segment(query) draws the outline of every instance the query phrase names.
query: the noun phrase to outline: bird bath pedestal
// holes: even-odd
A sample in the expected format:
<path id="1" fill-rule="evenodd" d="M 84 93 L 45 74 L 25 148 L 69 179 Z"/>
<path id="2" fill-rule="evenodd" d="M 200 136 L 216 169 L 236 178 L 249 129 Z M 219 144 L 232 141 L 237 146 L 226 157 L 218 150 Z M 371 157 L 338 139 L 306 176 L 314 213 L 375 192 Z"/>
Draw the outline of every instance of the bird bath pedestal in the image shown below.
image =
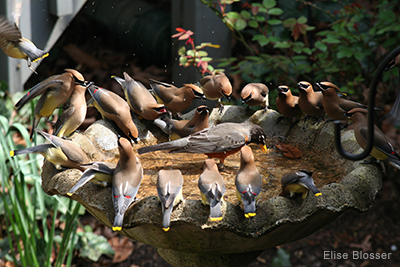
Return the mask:
<path id="1" fill-rule="evenodd" d="M 212 222 L 209 218 L 209 207 L 202 205 L 197 184 L 206 156 L 200 155 L 185 164 L 189 154 L 168 154 L 164 152 L 149 153 L 139 156 L 143 166 L 145 175 L 138 193 L 139 200 L 133 203 L 125 214 L 124 225 L 121 234 L 138 241 L 154 246 L 165 260 L 175 266 L 245 266 L 251 262 L 265 249 L 288 243 L 305 237 L 330 223 L 348 209 L 365 213 L 372 205 L 377 192 L 381 187 L 382 170 L 378 165 L 365 164 L 345 160 L 336 153 L 334 145 L 333 123 L 302 121 L 290 129 L 291 121 L 283 120 L 277 124 L 276 120 L 280 115 L 274 110 L 251 112 L 246 112 L 243 107 L 225 106 L 223 114 L 214 109 L 209 119 L 211 123 L 217 123 L 231 121 L 241 122 L 246 119 L 261 126 L 265 130 L 270 151 L 267 155 L 256 155 L 257 165 L 263 178 L 262 195 L 258 201 L 256 217 L 245 218 L 241 205 L 233 195 L 234 178 L 239 165 L 233 161 L 239 161 L 238 154 L 229 156 L 226 161 L 226 170 L 222 171 L 227 187 L 227 195 L 222 205 L 223 219 L 219 222 Z M 185 180 L 183 194 L 185 199 L 174 208 L 171 218 L 171 229 L 167 232 L 162 231 L 162 217 L 161 206 L 156 193 L 156 181 L 157 173 L 160 168 L 187 168 L 182 171 Z M 70 138 L 79 146 L 95 161 L 118 161 L 117 138 L 104 122 L 100 121 L 89 127 L 84 134 L 76 133 Z M 71 198 L 81 203 L 93 216 L 110 228 L 115 217 L 112 200 L 111 186 L 103 187 L 90 182 L 75 193 Z M 287 171 L 299 169 L 308 169 L 314 172 L 313 178 L 322 195 L 318 197 L 308 193 L 306 199 L 280 197 L 280 179 Z M 51 163 L 45 161 L 42 174 L 42 185 L 45 192 L 51 195 L 56 194 L 65 195 L 80 177 L 81 171 L 72 169 L 61 172 L 55 169 Z M 140 132 L 141 141 L 133 146 L 134 151 L 138 148 L 166 140 L 164 135 L 155 126 L 135 120 Z M 342 144 L 348 152 L 359 153 L 360 149 L 351 130 L 344 130 L 342 134 Z M 274 146 L 279 142 L 296 147 L 304 153 L 299 159 L 287 158 Z M 144 161 L 152 161 L 152 156 L 155 161 L 164 160 L 158 168 L 156 163 L 150 162 L 146 165 Z M 170 156 L 179 158 L 179 162 L 165 158 Z M 253 152 L 258 149 L 255 145 Z M 228 161 L 232 157 L 232 164 Z M 329 181 L 326 176 L 332 177 Z"/>

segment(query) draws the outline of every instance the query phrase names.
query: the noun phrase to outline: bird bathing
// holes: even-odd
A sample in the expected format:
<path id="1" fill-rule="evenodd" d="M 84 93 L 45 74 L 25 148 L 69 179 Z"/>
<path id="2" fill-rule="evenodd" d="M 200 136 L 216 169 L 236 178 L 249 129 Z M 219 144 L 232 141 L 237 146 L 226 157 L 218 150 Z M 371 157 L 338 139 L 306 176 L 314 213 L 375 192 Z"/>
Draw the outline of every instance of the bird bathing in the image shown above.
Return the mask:
<path id="1" fill-rule="evenodd" d="M 209 118 L 210 123 L 250 121 L 261 126 L 267 134 L 268 153 L 263 154 L 257 145 L 251 145 L 257 166 L 263 181 L 255 217 L 245 218 L 242 204 L 236 199 L 234 179 L 240 164 L 240 153 L 228 156 L 225 161 L 225 167 L 220 172 L 225 181 L 226 191 L 222 208 L 223 219 L 216 223 L 209 219 L 209 207 L 202 204 L 200 193 L 197 184 L 206 156 L 202 154 L 170 154 L 161 151 L 138 155 L 145 173 L 135 202 L 129 207 L 125 215 L 122 234 L 136 240 L 156 247 L 160 255 L 174 266 L 245 266 L 256 258 L 263 250 L 300 239 L 314 232 L 328 224 L 348 209 L 365 213 L 372 205 L 377 192 L 381 187 L 382 170 L 379 166 L 349 161 L 340 157 L 335 150 L 333 127 L 332 123 L 301 121 L 291 128 L 292 122 L 285 119 L 276 124 L 279 113 L 273 110 L 252 112 L 236 106 L 226 106 L 221 114 L 215 108 Z M 88 128 L 84 134 L 74 133 L 71 138 L 94 161 L 118 162 L 117 137 L 104 121 L 98 121 Z M 184 176 L 183 193 L 184 200 L 177 205 L 172 212 L 170 229 L 167 233 L 162 230 L 162 213 L 156 190 L 157 174 L 160 169 L 179 169 Z M 90 213 L 107 226 L 111 227 L 115 216 L 111 195 L 111 187 L 103 187 L 89 182 L 72 195 L 72 199 L 80 202 Z M 322 193 L 318 198 L 309 193 L 305 199 L 279 196 L 281 190 L 280 179 L 284 174 L 301 169 L 312 171 L 315 184 Z M 55 169 L 51 163 L 45 161 L 42 174 L 42 185 L 45 193 L 65 195 L 80 177 L 81 171 L 72 169 L 61 172 Z M 168 137 L 155 126 L 135 119 L 139 132 L 139 143 L 133 146 L 135 153 L 138 148 L 166 141 Z M 360 149 L 351 130 L 343 130 L 342 141 L 346 150 L 355 153 Z M 280 144 L 293 146 L 303 153 L 300 158 L 292 158 L 284 156 L 282 150 L 277 148 Z"/>

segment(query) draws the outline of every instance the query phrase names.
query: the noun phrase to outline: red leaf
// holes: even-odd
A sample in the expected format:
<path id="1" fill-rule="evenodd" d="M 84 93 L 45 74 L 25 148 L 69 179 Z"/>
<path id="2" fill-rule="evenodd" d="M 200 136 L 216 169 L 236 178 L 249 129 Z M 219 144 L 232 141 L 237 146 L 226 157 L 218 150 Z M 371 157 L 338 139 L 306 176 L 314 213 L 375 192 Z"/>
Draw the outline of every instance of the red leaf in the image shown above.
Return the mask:
<path id="1" fill-rule="evenodd" d="M 296 147 L 286 144 L 282 143 L 278 143 L 277 145 L 276 143 L 276 147 L 282 152 L 285 157 L 292 158 L 296 159 L 301 157 L 303 153 L 301 150 Z"/>

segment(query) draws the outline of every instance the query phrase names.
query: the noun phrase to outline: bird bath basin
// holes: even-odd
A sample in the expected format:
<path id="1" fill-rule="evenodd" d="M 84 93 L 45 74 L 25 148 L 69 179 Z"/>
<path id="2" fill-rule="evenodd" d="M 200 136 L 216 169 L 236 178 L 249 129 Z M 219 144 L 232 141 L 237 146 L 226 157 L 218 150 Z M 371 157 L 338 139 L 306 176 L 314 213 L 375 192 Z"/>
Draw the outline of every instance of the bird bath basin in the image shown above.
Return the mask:
<path id="1" fill-rule="evenodd" d="M 277 125 L 275 120 L 281 115 L 273 110 L 252 112 L 236 106 L 226 106 L 221 115 L 216 108 L 210 116 L 210 123 L 233 121 L 239 122 L 249 119 L 252 123 L 259 124 L 267 134 L 269 150 L 268 154 L 263 154 L 258 146 L 251 146 L 256 159 L 256 164 L 263 178 L 262 192 L 258 201 L 256 217 L 244 218 L 243 207 L 235 197 L 234 179 L 239 167 L 240 157 L 239 153 L 229 156 L 225 161 L 225 167 L 221 172 L 226 184 L 226 193 L 222 207 L 223 219 L 219 222 L 212 222 L 209 218 L 209 207 L 202 204 L 197 182 L 202 170 L 206 155 L 188 154 L 170 154 L 163 152 L 148 153 L 139 156 L 144 170 L 144 176 L 137 196 L 140 200 L 135 201 L 125 213 L 124 223 L 121 234 L 136 240 L 156 247 L 160 255 L 174 266 L 245 266 L 256 258 L 263 250 L 300 239 L 307 236 L 330 223 L 348 209 L 365 213 L 372 205 L 377 192 L 381 187 L 382 169 L 375 165 L 365 164 L 345 160 L 338 155 L 334 147 L 333 123 L 302 121 L 290 129 L 291 121 L 283 120 Z M 104 121 L 98 121 L 89 127 L 84 134 L 76 133 L 70 138 L 94 160 L 118 162 L 117 137 Z M 157 174 L 160 169 L 180 169 L 184 177 L 183 193 L 184 199 L 174 208 L 171 218 L 171 229 L 167 232 L 162 231 L 162 215 L 160 202 L 157 197 L 156 184 Z M 111 187 L 102 187 L 90 182 L 77 191 L 71 198 L 81 203 L 90 213 L 110 228 L 115 217 L 111 194 Z M 315 184 L 321 190 L 322 196 L 316 197 L 309 193 L 305 199 L 281 197 L 280 178 L 288 172 L 301 169 L 306 169 L 314 172 L 313 176 Z M 81 171 L 72 169 L 61 172 L 55 169 L 51 163 L 45 161 L 42 174 L 42 185 L 45 193 L 65 195 L 80 177 Z M 139 130 L 139 143 L 134 145 L 134 150 L 144 146 L 167 141 L 167 137 L 156 127 L 146 122 L 135 120 Z M 360 149 L 351 130 L 343 130 L 342 141 L 345 150 L 358 154 Z M 296 147 L 302 151 L 304 155 L 297 159 L 285 157 L 275 145 L 279 142 Z"/>

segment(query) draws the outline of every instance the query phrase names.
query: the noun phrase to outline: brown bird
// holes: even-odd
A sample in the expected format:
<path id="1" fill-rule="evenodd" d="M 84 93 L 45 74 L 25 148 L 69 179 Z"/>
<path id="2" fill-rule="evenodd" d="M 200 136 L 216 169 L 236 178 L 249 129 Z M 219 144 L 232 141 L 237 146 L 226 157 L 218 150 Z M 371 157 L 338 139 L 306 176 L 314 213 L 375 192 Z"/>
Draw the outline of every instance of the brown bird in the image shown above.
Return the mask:
<path id="1" fill-rule="evenodd" d="M 350 110 L 354 108 L 363 108 L 367 109 L 367 106 L 354 101 L 348 100 L 340 97 L 336 94 L 341 91 L 336 85 L 330 82 L 321 82 L 316 84 L 321 90 L 323 95 L 322 104 L 327 115 L 333 120 L 346 120 L 348 119 L 345 113 Z"/>
<path id="2" fill-rule="evenodd" d="M 86 168 L 81 165 L 87 164 L 91 162 L 87 155 L 77 146 L 73 142 L 58 137 L 36 129 L 36 131 L 45 137 L 50 143 L 41 144 L 28 148 L 10 151 L 10 156 L 12 156 L 29 153 L 35 153 L 43 155 L 48 161 L 54 164 L 57 169 L 60 169 L 61 167 L 68 168 L 75 168 L 84 171 Z"/>
<path id="3" fill-rule="evenodd" d="M 210 111 L 207 106 L 203 105 L 197 107 L 193 117 L 189 120 L 178 120 L 172 119 L 166 116 L 159 117 L 161 118 L 156 120 L 153 122 L 162 129 L 166 133 L 170 135 L 170 139 L 173 140 L 188 136 L 199 131 L 209 127 L 208 120 Z"/>
<path id="4" fill-rule="evenodd" d="M 133 202 L 138 191 L 143 175 L 143 169 L 139 160 L 134 153 L 130 142 L 121 136 L 118 141 L 118 147 L 120 155 L 120 158 L 114 171 L 112 187 L 112 194 L 115 212 L 115 217 L 112 229 L 114 231 L 121 231 L 123 226 L 123 221 L 125 212 Z"/>
<path id="5" fill-rule="evenodd" d="M 122 98 L 118 95 L 109 90 L 99 87 L 95 85 L 89 85 L 88 89 L 94 101 L 93 104 L 96 109 L 100 112 L 103 117 L 112 123 L 118 133 L 118 134 L 131 140 L 136 142 L 138 135 L 138 130 L 132 119 L 129 106 L 127 102 Z"/>
<path id="6" fill-rule="evenodd" d="M 223 109 L 223 106 L 221 102 L 221 98 L 225 96 L 228 100 L 229 102 L 232 94 L 232 86 L 230 82 L 228 77 L 223 73 L 219 73 L 217 74 L 207 75 L 200 80 L 201 89 L 202 89 L 204 94 L 207 99 L 214 100 L 218 100 L 220 107 L 220 111 L 224 110 Z"/>
<path id="7" fill-rule="evenodd" d="M 284 117 L 291 118 L 295 118 L 300 119 L 303 115 L 303 113 L 298 103 L 299 101 L 299 97 L 293 95 L 289 87 L 285 85 L 282 85 L 278 86 L 278 95 L 276 99 L 276 105 L 278 110 Z"/>
<path id="8" fill-rule="evenodd" d="M 281 179 L 282 191 L 280 195 L 283 196 L 287 196 L 294 197 L 296 193 L 301 193 L 303 200 L 307 195 L 308 191 L 311 190 L 314 195 L 318 197 L 322 194 L 315 185 L 312 176 L 313 172 L 301 169 L 297 171 L 286 173 Z"/>
<path id="9" fill-rule="evenodd" d="M 169 153 L 204 153 L 210 158 L 219 158 L 221 167 L 222 167 L 226 157 L 239 151 L 245 144 L 254 143 L 259 144 L 264 153 L 267 151 L 266 144 L 266 135 L 260 126 L 246 122 L 243 123 L 223 123 L 215 125 L 183 138 L 150 146 L 139 148 L 137 153 L 141 154 L 161 150 L 169 150 Z"/>
<path id="10" fill-rule="evenodd" d="M 66 69 L 64 74 L 54 75 L 48 78 L 31 88 L 15 105 L 18 111 L 29 101 L 40 95 L 41 96 L 36 105 L 34 111 L 34 116 L 32 122 L 32 130 L 30 136 L 31 140 L 34 132 L 42 116 L 46 118 L 46 121 L 52 115 L 55 109 L 63 105 L 68 100 L 78 83 L 76 82 L 83 82 L 84 78 L 78 71 L 71 69 Z"/>
<path id="11" fill-rule="evenodd" d="M 325 114 L 322 103 L 322 92 L 319 91 L 317 92 L 314 91 L 312 86 L 309 82 L 303 81 L 302 81 L 298 83 L 299 95 L 299 102 L 298 102 L 301 109 L 306 115 L 313 117 L 322 118 Z"/>
<path id="12" fill-rule="evenodd" d="M 204 99 L 204 95 L 201 89 L 197 85 L 191 84 L 184 84 L 184 87 L 179 88 L 173 85 L 150 79 L 150 85 L 158 97 L 164 104 L 170 112 L 175 113 L 179 113 L 187 109 L 195 98 L 199 98 Z"/>
<path id="13" fill-rule="evenodd" d="M 108 183 L 112 183 L 113 174 L 116 167 L 116 163 L 104 162 L 93 162 L 89 164 L 81 165 L 85 170 L 76 184 L 71 188 L 67 194 L 68 196 L 72 196 L 77 190 L 83 186 L 88 182 L 91 181 L 102 186 L 107 186 Z"/>
<path id="14" fill-rule="evenodd" d="M 264 84 L 260 83 L 249 83 L 242 89 L 241 94 L 242 103 L 246 103 L 248 106 L 261 106 L 265 112 L 268 108 L 269 103 L 268 96 L 269 91 L 268 87 Z"/>
<path id="15" fill-rule="evenodd" d="M 400 54 L 398 55 L 390 62 L 389 63 L 385 68 L 385 71 L 387 71 L 393 68 L 394 67 L 398 66 L 398 65 L 400 62 Z"/>
<path id="16" fill-rule="evenodd" d="M 16 24 L 13 24 L 4 17 L 0 15 L 0 46 L 6 55 L 13 58 L 23 59 L 27 60 L 28 66 L 32 71 L 36 73 L 31 66 L 31 62 L 35 62 L 50 55 L 46 52 L 41 50 L 34 45 L 29 39 L 23 38 L 21 33 L 19 29 Z"/>
<path id="17" fill-rule="evenodd" d="M 213 159 L 205 159 L 203 171 L 199 178 L 198 182 L 198 186 L 200 190 L 202 199 L 202 204 L 210 206 L 210 221 L 218 221 L 222 220 L 221 204 L 225 190 L 225 184 L 223 178 L 219 172 L 217 165 Z"/>
<path id="18" fill-rule="evenodd" d="M 158 196 L 161 202 L 162 211 L 163 215 L 163 227 L 162 225 L 164 231 L 170 231 L 170 219 L 173 208 L 175 206 L 183 199 L 182 194 L 183 181 L 183 177 L 181 171 L 177 170 L 160 170 L 158 174 L 157 183 L 157 190 Z"/>
<path id="19" fill-rule="evenodd" d="M 157 103 L 157 101 L 154 97 L 142 83 L 133 79 L 124 71 L 124 79 L 116 76 L 112 76 L 121 86 L 124 92 L 127 101 L 131 109 L 141 118 L 152 121 L 158 118 L 163 114 L 167 113 L 165 105 Z"/>
<path id="20" fill-rule="evenodd" d="M 400 156 L 396 152 L 393 147 L 384 134 L 375 124 L 374 126 L 374 132 L 373 149 L 369 154 L 378 160 L 383 161 L 392 166 L 400 170 Z M 364 150 L 367 144 L 367 137 L 368 121 L 367 117 L 368 111 L 364 109 L 360 108 L 356 108 L 347 112 L 348 117 L 353 121 L 354 130 L 354 134 L 358 143 Z"/>
<path id="21" fill-rule="evenodd" d="M 258 198 L 261 191 L 262 183 L 262 179 L 256 166 L 254 160 L 254 156 L 250 147 L 248 146 L 243 146 L 241 149 L 241 157 L 240 168 L 237 174 L 235 179 L 236 191 L 236 195 L 239 201 L 243 202 L 244 206 L 244 214 L 246 218 L 253 217 L 256 215 L 256 201 Z"/>
<path id="22" fill-rule="evenodd" d="M 59 137 L 69 136 L 82 124 L 86 117 L 87 109 L 85 94 L 87 87 L 77 84 L 72 92 L 68 106 L 68 108 L 63 111 L 61 115 L 57 121 L 55 126 L 55 130 L 53 134 Z"/>

